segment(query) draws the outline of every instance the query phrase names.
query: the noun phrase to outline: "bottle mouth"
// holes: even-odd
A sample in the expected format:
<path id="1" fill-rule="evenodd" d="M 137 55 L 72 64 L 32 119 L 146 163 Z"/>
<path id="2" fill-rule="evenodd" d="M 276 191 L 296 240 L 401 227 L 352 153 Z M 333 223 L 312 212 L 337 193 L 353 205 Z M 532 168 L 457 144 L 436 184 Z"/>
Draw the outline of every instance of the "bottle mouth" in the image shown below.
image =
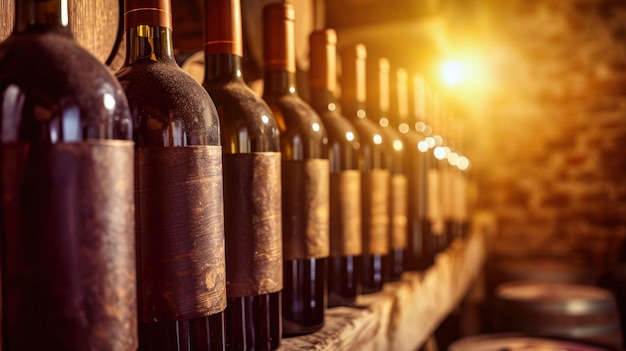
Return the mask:
<path id="1" fill-rule="evenodd" d="M 240 0 L 232 0 L 230 1 L 210 1 L 206 2 L 207 9 L 206 10 L 207 18 L 205 22 L 204 39 L 205 37 L 204 49 L 206 54 L 232 54 L 243 57 L 242 36 L 241 9 Z"/>
<path id="2" fill-rule="evenodd" d="M 309 73 L 309 85 L 311 88 L 322 89 L 332 92 L 336 91 L 336 47 L 337 39 L 336 32 L 332 29 L 313 31 L 309 36 L 310 58 L 311 63 Z"/>
<path id="3" fill-rule="evenodd" d="M 265 6 L 263 10 L 263 46 L 264 68 L 266 71 L 277 70 L 285 70 L 289 72 L 295 73 L 296 69 L 295 60 L 295 29 L 294 25 L 295 17 L 295 12 L 292 4 L 286 3 L 273 3 Z"/>

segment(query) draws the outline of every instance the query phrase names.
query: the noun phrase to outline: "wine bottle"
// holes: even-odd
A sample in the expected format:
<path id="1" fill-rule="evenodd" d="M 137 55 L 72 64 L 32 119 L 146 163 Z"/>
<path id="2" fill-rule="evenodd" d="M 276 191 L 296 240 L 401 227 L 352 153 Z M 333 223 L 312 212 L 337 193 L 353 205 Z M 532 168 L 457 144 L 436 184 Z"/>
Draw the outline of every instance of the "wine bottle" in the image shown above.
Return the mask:
<path id="1" fill-rule="evenodd" d="M 432 127 L 426 123 L 427 108 L 426 103 L 426 83 L 421 75 L 415 74 L 408 83 L 409 98 L 410 106 L 414 107 L 409 111 L 409 128 L 416 132 L 420 139 L 417 145 L 419 151 L 416 156 L 413 166 L 417 174 L 414 178 L 415 183 L 408 183 L 414 187 L 410 190 L 411 196 L 409 202 L 409 212 L 417 216 L 410 219 L 405 268 L 409 270 L 426 270 L 433 264 L 436 250 L 431 230 L 432 224 L 429 215 L 431 211 L 428 207 L 430 203 L 429 197 L 433 195 L 429 194 L 428 178 L 429 170 L 432 166 L 434 157 L 431 147 L 435 145 L 432 136 Z"/>
<path id="2" fill-rule="evenodd" d="M 222 164 L 219 119 L 214 105 L 206 90 L 178 67 L 173 56 L 171 9 L 169 0 L 125 0 L 126 55 L 124 65 L 116 74 L 126 93 L 134 121 L 134 137 L 136 144 L 137 241 L 139 340 L 139 350 L 220 350 L 224 348 L 224 328 L 223 313 L 226 303 L 225 281 Z"/>
<path id="3" fill-rule="evenodd" d="M 398 103 L 390 104 L 390 64 L 387 58 L 382 57 L 376 60 L 369 60 L 367 65 L 368 69 L 367 95 L 368 115 L 382 129 L 387 141 L 387 147 L 390 152 L 388 167 L 390 171 L 389 202 L 389 253 L 384 257 L 383 268 L 386 273 L 387 281 L 399 281 L 403 272 L 403 263 L 407 240 L 408 188 L 408 172 L 411 168 L 410 158 L 413 151 L 407 147 L 414 144 L 416 150 L 417 144 L 405 129 L 402 135 L 398 129 L 400 124 L 399 119 L 406 117 L 399 112 Z"/>
<path id="4" fill-rule="evenodd" d="M 280 142 L 282 178 L 283 262 L 283 300 L 282 309 L 283 335 L 289 336 L 307 334 L 320 329 L 324 323 L 324 311 L 326 307 L 326 274 L 329 249 L 329 165 L 325 127 L 316 112 L 297 95 L 295 84 L 294 24 L 295 16 L 293 5 L 286 3 L 275 3 L 264 6 L 263 13 L 264 98 L 272 111 L 280 129 Z"/>
<path id="5" fill-rule="evenodd" d="M 281 337 L 282 242 L 281 225 L 281 171 L 278 127 L 268 105 L 244 83 L 242 72 L 242 39 L 241 6 L 239 0 L 206 0 L 205 5 L 204 86 L 215 104 L 220 117 L 223 154 L 225 230 L 226 257 L 227 305 L 225 312 L 226 347 L 230 350 L 273 350 L 279 348 Z"/>
<path id="6" fill-rule="evenodd" d="M 441 110 L 441 97 L 429 89 L 427 95 L 430 99 L 430 107 L 427 117 L 433 131 L 427 142 L 432 151 L 430 159 L 430 165 L 427 176 L 428 188 L 428 216 L 431 223 L 431 239 L 433 243 L 434 256 L 443 250 L 445 243 L 445 224 L 442 203 L 442 168 L 446 167 L 447 162 L 445 161 L 446 153 L 444 147 L 444 141 L 441 135 L 441 126 L 440 122 Z"/>
<path id="7" fill-rule="evenodd" d="M 336 68 L 336 48 L 337 38 L 334 30 L 329 29 L 312 32 L 309 37 L 310 57 L 309 81 L 311 105 L 319 115 L 327 130 L 330 167 L 330 253 L 328 260 L 328 307 L 353 305 L 360 291 L 360 257 L 362 252 L 360 199 L 359 142 L 357 131 L 348 120 L 339 113 L 338 104 L 334 97 L 337 77 Z"/>
<path id="8" fill-rule="evenodd" d="M 456 183 L 455 181 L 456 203 L 457 229 L 455 230 L 456 238 L 467 238 L 471 229 L 471 224 L 468 212 L 469 203 L 468 194 L 468 185 L 470 178 L 470 173 L 471 163 L 467 156 L 459 153 L 458 159 L 456 163 Z"/>
<path id="9" fill-rule="evenodd" d="M 452 150 L 453 140 L 451 140 L 449 121 L 450 119 L 450 110 L 448 104 L 442 104 L 439 118 L 440 132 L 443 141 L 441 146 L 435 149 L 436 154 L 443 156 L 440 160 L 440 172 L 441 186 L 440 190 L 441 196 L 441 215 L 444 223 L 444 227 L 439 246 L 439 251 L 444 251 L 451 243 L 453 239 L 453 232 L 455 224 L 453 202 L 454 204 L 453 178 L 454 166 L 450 164 L 449 159 Z"/>
<path id="10" fill-rule="evenodd" d="M 345 47 L 340 50 L 342 70 L 341 82 L 342 86 L 341 104 L 343 113 L 352 122 L 358 133 L 360 141 L 360 161 L 362 174 L 361 181 L 361 207 L 363 252 L 362 253 L 362 275 L 361 280 L 363 293 L 374 293 L 382 290 L 386 272 L 382 269 L 383 257 L 387 255 L 389 250 L 389 239 L 388 235 L 389 219 L 388 205 L 390 177 L 387 142 L 385 134 L 367 117 L 366 106 L 366 92 L 365 81 L 367 52 L 365 46 L 361 44 Z"/>
<path id="11" fill-rule="evenodd" d="M 0 158 L 2 177 L 0 188 L 2 203 L 0 214 L 2 285 L 2 349 L 7 350 L 133 350 L 137 347 L 136 287 L 135 258 L 132 120 L 122 88 L 104 65 L 80 46 L 69 31 L 67 2 L 58 0 L 24 0 L 16 2 L 15 25 L 11 36 L 0 45 Z"/>

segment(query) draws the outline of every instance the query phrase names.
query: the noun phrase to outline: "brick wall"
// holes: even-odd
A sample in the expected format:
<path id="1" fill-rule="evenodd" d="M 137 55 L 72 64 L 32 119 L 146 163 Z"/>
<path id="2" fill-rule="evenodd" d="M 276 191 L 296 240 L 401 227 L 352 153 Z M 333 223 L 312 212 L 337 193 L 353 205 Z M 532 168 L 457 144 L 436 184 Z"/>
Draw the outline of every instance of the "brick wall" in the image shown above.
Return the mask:
<path id="1" fill-rule="evenodd" d="M 468 152 L 473 158 L 473 173 L 479 190 L 477 208 L 495 211 L 499 223 L 499 235 L 494 247 L 494 253 L 504 255 L 553 255 L 585 259 L 593 267 L 601 269 L 614 257 L 618 245 L 626 235 L 626 3 L 622 1 L 592 0 L 506 0 L 488 9 L 481 19 L 488 38 L 494 45 L 499 62 L 491 68 L 498 84 L 479 109 L 468 113 Z"/>

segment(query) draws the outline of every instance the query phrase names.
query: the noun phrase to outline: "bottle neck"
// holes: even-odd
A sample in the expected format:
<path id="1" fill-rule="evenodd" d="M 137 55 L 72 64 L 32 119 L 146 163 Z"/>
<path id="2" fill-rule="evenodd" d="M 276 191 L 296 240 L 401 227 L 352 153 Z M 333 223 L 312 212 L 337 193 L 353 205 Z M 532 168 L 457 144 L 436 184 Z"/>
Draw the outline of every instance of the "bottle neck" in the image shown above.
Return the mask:
<path id="1" fill-rule="evenodd" d="M 221 53 L 217 54 L 205 54 L 205 64 L 204 81 L 207 82 L 243 81 L 243 77 L 241 65 L 241 57 L 231 53 Z"/>
<path id="2" fill-rule="evenodd" d="M 131 27 L 126 30 L 126 56 L 125 65 L 131 65 L 137 61 L 147 59 L 160 62 L 176 64 L 173 53 L 172 30 L 166 27 L 158 26 L 139 25 L 135 27 Z"/>
<path id="3" fill-rule="evenodd" d="M 364 101 L 352 100 L 344 100 L 341 104 L 342 110 L 343 115 L 351 118 L 362 119 L 367 119 L 368 117 L 366 110 L 366 104 Z"/>
<path id="4" fill-rule="evenodd" d="M 69 19 L 68 0 L 18 0 L 16 3 L 14 32 L 22 32 L 28 30 L 40 30 L 53 28 L 65 31 L 71 35 L 69 29 Z"/>
<path id="5" fill-rule="evenodd" d="M 277 96 L 289 94 L 296 94 L 296 83 L 295 72 L 291 72 L 286 70 L 266 70 L 264 73 L 264 79 L 263 77 L 264 85 L 264 96 Z"/>
<path id="6" fill-rule="evenodd" d="M 333 92 L 329 91 L 329 90 L 322 87 L 310 87 L 310 104 L 316 111 L 321 112 L 332 112 L 336 111 L 338 107 Z"/>

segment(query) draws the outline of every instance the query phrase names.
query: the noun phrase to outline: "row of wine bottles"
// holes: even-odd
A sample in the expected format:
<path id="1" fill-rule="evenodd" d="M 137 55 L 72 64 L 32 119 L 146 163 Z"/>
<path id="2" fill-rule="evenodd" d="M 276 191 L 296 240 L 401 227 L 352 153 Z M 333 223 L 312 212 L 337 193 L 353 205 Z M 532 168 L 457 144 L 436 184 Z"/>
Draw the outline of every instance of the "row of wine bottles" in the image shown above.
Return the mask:
<path id="1" fill-rule="evenodd" d="M 310 102 L 298 97 L 295 84 L 294 9 L 289 3 L 268 4 L 263 10 L 264 84 L 262 99 L 247 87 L 242 76 L 241 8 L 238 0 L 205 0 L 205 73 L 201 85 L 177 65 L 173 53 L 170 0 L 125 0 L 126 64 L 113 76 L 73 40 L 68 28 L 66 0 L 26 0 L 17 2 L 15 32 L 0 45 L 1 229 L 2 348 L 6 350 L 41 349 L 78 350 L 273 350 L 279 348 L 281 337 L 312 333 L 323 327 L 326 307 L 355 305 L 358 294 L 380 292 L 384 283 L 400 279 L 403 271 L 428 269 L 437 253 L 468 230 L 464 191 L 468 163 L 432 125 L 443 112 L 442 103 L 428 95 L 424 80 L 401 69 L 391 75 L 387 59 L 375 60 L 366 83 L 366 48 L 360 44 L 341 49 L 341 100 L 335 100 L 337 39 L 332 29 L 311 33 Z M 395 101 L 389 101 L 390 75 L 394 78 Z"/>

